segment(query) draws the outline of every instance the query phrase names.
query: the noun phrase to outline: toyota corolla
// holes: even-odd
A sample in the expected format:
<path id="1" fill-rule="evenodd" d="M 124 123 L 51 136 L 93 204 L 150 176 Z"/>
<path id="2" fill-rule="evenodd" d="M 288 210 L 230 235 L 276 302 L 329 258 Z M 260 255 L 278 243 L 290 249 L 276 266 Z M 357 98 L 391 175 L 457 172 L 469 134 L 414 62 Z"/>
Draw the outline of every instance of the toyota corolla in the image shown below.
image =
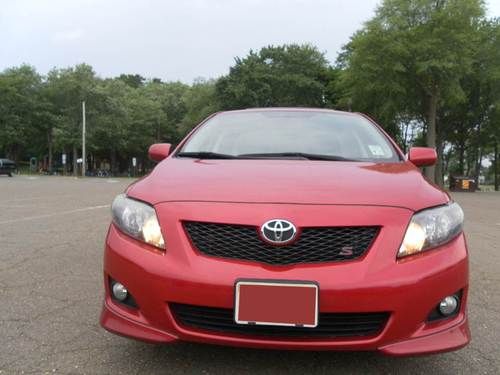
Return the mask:
<path id="1" fill-rule="evenodd" d="M 462 227 L 464 219 L 462 209 L 448 194 L 426 180 L 419 169 L 436 163 L 435 149 L 412 147 L 406 156 L 380 127 L 364 115 L 320 109 L 273 108 L 222 112 L 211 116 L 194 129 L 172 153 L 169 143 L 150 146 L 149 157 L 159 163 L 149 175 L 133 184 L 112 203 L 112 220 L 105 244 L 104 267 L 105 295 L 100 324 L 109 331 L 132 338 L 155 343 L 172 343 L 179 340 L 236 346 L 309 350 L 376 350 L 389 355 L 423 354 L 454 350 L 465 346 L 470 339 L 466 310 L 468 286 L 468 254 Z"/>

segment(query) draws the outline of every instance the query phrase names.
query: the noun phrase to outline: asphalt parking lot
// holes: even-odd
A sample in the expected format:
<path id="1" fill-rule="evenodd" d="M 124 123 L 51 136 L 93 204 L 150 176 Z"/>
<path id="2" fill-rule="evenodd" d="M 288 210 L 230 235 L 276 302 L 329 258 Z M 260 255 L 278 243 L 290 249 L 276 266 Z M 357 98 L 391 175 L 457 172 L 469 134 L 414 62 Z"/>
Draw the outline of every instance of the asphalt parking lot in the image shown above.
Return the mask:
<path id="1" fill-rule="evenodd" d="M 159 373 L 180 374 L 191 373 L 218 374 L 261 373 L 314 374 L 318 373 L 439 374 L 500 374 L 500 244 L 500 193 L 463 193 L 453 195 L 466 212 L 466 226 L 471 257 L 471 288 L 469 310 L 473 341 L 468 347 L 457 352 L 425 357 L 391 358 L 374 353 L 265 351 L 184 343 L 167 346 L 157 346 L 130 340 L 107 333 L 98 324 L 102 294 L 101 268 L 103 243 L 110 217 L 109 205 L 115 195 L 123 190 L 131 181 L 127 179 L 76 179 L 68 177 L 34 177 L 18 176 L 11 178 L 0 176 L 0 374 L 84 373 L 89 374 L 154 374 Z"/>

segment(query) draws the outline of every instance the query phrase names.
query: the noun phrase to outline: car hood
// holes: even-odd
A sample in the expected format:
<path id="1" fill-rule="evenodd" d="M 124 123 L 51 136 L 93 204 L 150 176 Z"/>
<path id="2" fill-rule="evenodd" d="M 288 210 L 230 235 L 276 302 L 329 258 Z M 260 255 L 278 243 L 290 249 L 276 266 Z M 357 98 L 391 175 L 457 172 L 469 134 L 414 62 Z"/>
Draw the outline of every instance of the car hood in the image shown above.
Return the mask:
<path id="1" fill-rule="evenodd" d="M 296 160 L 203 160 L 170 157 L 158 165 L 152 173 L 129 187 L 127 195 L 154 204 L 171 201 L 199 201 L 222 202 L 310 204 L 354 205 L 372 205 L 402 207 L 415 210 L 446 203 L 449 199 L 448 195 L 427 181 L 418 169 L 409 162 L 379 164 L 375 163 Z"/>

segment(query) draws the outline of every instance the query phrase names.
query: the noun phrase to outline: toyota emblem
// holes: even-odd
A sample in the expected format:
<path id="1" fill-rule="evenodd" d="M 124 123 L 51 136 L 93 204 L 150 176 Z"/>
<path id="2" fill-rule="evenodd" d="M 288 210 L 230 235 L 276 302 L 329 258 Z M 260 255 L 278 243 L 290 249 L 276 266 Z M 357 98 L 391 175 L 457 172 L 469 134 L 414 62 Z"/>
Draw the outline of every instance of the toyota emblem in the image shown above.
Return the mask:
<path id="1" fill-rule="evenodd" d="M 290 222 L 286 220 L 278 219 L 274 219 L 268 221 L 262 225 L 261 230 L 262 237 L 267 241 L 273 244 L 286 244 L 291 242 L 295 238 L 297 231 L 295 226 Z"/>

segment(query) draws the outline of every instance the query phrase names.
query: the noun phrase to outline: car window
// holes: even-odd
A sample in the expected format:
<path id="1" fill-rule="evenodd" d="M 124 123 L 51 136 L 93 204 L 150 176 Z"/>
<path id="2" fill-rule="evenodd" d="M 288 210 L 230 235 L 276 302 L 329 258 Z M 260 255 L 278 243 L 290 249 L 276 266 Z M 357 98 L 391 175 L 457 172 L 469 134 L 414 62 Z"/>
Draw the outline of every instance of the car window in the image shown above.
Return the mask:
<path id="1" fill-rule="evenodd" d="M 369 121 L 361 116 L 334 112 L 294 111 L 243 111 L 241 112 L 228 112 L 217 115 L 210 119 L 197 130 L 182 148 L 181 152 L 209 152 L 236 156 L 252 154 L 293 153 L 319 154 L 329 156 L 336 156 L 350 159 L 376 161 L 399 161 L 399 157 L 386 137 Z"/>

